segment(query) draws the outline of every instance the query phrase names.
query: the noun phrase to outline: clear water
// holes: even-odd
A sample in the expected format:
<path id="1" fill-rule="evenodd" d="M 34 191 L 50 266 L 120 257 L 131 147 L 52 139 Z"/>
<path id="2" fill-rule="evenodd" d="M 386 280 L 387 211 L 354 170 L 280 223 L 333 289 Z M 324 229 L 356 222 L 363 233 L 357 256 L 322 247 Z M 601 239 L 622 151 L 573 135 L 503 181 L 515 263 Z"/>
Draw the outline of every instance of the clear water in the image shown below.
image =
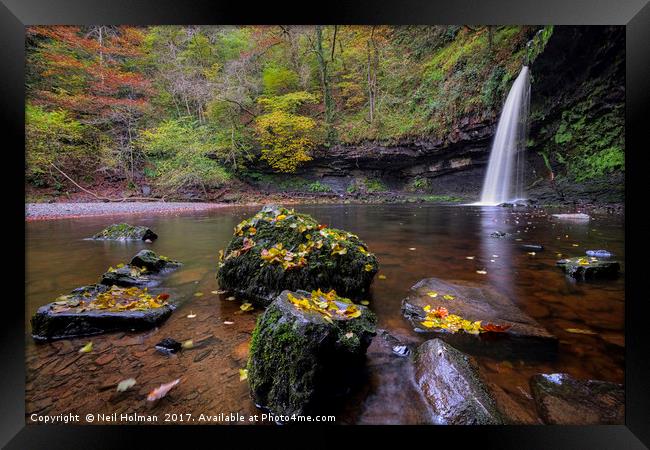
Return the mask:
<path id="1" fill-rule="evenodd" d="M 241 314 L 238 302 L 210 293 L 218 288 L 215 277 L 219 249 L 226 247 L 234 226 L 259 208 L 235 207 L 199 213 L 149 217 L 103 217 L 33 222 L 26 223 L 26 325 L 29 332 L 28 318 L 38 307 L 80 285 L 95 282 L 107 267 L 127 260 L 144 247 L 186 263 L 181 269 L 165 279 L 163 286 L 180 306 L 161 328 L 144 333 L 119 333 L 36 345 L 27 334 L 27 356 L 26 412 L 48 413 L 147 412 L 258 414 L 250 398 L 246 382 L 239 382 L 239 368 L 245 367 L 250 336 L 259 310 Z M 579 283 L 566 278 L 555 266 L 558 252 L 573 257 L 591 249 L 607 249 L 624 263 L 624 225 L 622 216 L 604 216 L 585 223 L 562 223 L 543 213 L 526 213 L 498 207 L 415 205 L 326 205 L 296 207 L 326 224 L 358 234 L 378 256 L 381 272 L 387 279 L 373 281 L 370 308 L 377 314 L 379 327 L 406 341 L 418 344 L 426 338 L 413 332 L 399 310 L 408 288 L 421 279 L 430 276 L 489 284 L 507 296 L 561 340 L 558 353 L 554 359 L 538 358 L 533 349 L 525 359 L 506 354 L 477 358 L 483 376 L 506 393 L 537 421 L 528 385 L 529 376 L 541 372 L 566 372 L 578 378 L 594 378 L 623 383 L 624 371 L 624 275 L 615 280 L 596 283 Z M 339 423 L 435 423 L 415 387 L 409 359 L 392 355 L 378 335 L 368 351 L 368 374 L 362 390 L 353 392 L 338 417 Z M 152 244 L 89 241 L 84 239 L 110 223 L 121 221 L 150 226 L 161 237 Z M 154 345 L 164 337 L 208 344 L 168 358 L 155 352 Z M 152 388 L 179 377 L 183 380 L 154 408 L 143 399 Z M 115 393 L 115 384 L 132 376 L 139 383 L 126 394 Z M 516 248 L 521 243 L 543 244 L 546 249 L 533 256 Z M 495 230 L 515 233 L 513 238 L 495 239 L 488 235 Z M 76 350 L 91 340 L 94 344 L 93 353 L 79 354 Z M 572 334 L 566 328 L 591 329 L 595 335 Z M 486 269 L 486 276 L 475 272 Z"/>

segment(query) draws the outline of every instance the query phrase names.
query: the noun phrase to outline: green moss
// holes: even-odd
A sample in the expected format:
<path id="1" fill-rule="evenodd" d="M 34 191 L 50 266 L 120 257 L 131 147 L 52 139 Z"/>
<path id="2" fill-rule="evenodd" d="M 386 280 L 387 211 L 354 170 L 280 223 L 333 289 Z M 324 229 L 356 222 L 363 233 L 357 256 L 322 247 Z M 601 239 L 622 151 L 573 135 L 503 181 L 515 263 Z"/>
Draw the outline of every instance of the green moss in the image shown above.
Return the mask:
<path id="1" fill-rule="evenodd" d="M 376 257 L 367 250 L 367 246 L 356 236 L 345 231 L 322 226 L 310 216 L 284 208 L 266 207 L 259 213 L 238 225 L 233 238 L 224 253 L 217 275 L 220 286 L 256 303 L 266 305 L 285 289 L 294 290 L 300 289 L 313 290 L 320 288 L 326 290 L 334 289 L 345 297 L 358 298 L 366 296 L 371 282 L 378 269 Z M 280 261 L 265 261 L 262 257 L 263 252 L 279 245 L 289 253 Z M 255 244 L 242 252 L 246 240 Z"/>
<path id="2" fill-rule="evenodd" d="M 457 203 L 465 201 L 463 198 L 454 196 L 446 195 L 428 195 L 421 198 L 430 203 L 431 202 Z"/>
<path id="3" fill-rule="evenodd" d="M 330 186 L 320 182 L 321 181 L 316 181 L 312 183 L 310 183 L 307 187 L 307 188 L 310 192 L 314 192 L 327 193 L 332 192 L 332 188 Z"/>

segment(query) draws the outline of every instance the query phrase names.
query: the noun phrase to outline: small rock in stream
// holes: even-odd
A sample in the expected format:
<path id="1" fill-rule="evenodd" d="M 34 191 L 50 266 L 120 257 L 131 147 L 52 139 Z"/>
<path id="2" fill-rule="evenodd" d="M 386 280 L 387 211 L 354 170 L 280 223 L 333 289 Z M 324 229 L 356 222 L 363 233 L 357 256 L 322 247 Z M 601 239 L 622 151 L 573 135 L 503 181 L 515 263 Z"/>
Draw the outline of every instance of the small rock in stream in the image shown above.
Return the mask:
<path id="1" fill-rule="evenodd" d="M 183 344 L 171 338 L 165 338 L 155 345 L 155 349 L 164 354 L 171 354 L 176 353 L 181 350 Z"/>

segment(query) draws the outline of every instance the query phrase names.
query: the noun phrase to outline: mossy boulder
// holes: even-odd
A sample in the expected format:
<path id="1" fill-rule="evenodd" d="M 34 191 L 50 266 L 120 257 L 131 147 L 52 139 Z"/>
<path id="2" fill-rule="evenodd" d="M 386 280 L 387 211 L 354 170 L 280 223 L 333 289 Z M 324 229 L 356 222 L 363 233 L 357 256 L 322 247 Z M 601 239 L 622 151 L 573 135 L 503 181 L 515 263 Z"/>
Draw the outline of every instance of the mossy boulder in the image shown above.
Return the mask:
<path id="1" fill-rule="evenodd" d="M 594 257 L 575 257 L 557 261 L 557 266 L 563 269 L 565 273 L 569 276 L 579 280 L 587 280 L 607 278 L 614 278 L 619 274 L 620 268 L 619 262 L 610 260 L 604 260 Z"/>
<path id="2" fill-rule="evenodd" d="M 138 286 L 152 286 L 157 284 L 161 281 L 159 275 L 163 272 L 174 270 L 182 265 L 180 262 L 172 260 L 165 256 L 157 254 L 150 250 L 142 250 L 134 256 L 129 264 L 118 264 L 116 268 L 110 267 L 101 277 L 100 284 L 111 286 L 119 286 L 123 287 Z"/>
<path id="3" fill-rule="evenodd" d="M 138 288 L 127 288 L 111 287 L 100 284 L 95 284 L 78 288 L 54 301 L 39 308 L 31 319 L 32 337 L 38 341 L 43 341 L 92 335 L 119 330 L 144 330 L 152 328 L 165 321 L 171 314 L 175 307 L 167 302 L 168 294 L 153 294 Z"/>
<path id="4" fill-rule="evenodd" d="M 147 227 L 143 226 L 135 226 L 125 223 L 121 223 L 119 224 L 113 224 L 105 228 L 105 229 L 94 235 L 92 239 L 99 240 L 117 240 L 121 241 L 132 240 L 152 241 L 158 238 L 157 234 Z"/>
<path id="5" fill-rule="evenodd" d="M 234 236 L 225 251 L 221 253 L 217 278 L 221 288 L 232 292 L 239 297 L 265 307 L 284 290 L 314 289 L 335 290 L 340 295 L 354 299 L 363 299 L 368 295 L 371 282 L 378 269 L 376 256 L 369 252 L 366 244 L 355 235 L 346 231 L 330 228 L 319 223 L 309 215 L 296 213 L 294 210 L 268 205 L 251 218 L 243 221 L 235 227 Z"/>
<path id="6" fill-rule="evenodd" d="M 306 414 L 320 414 L 335 408 L 338 400 L 356 384 L 362 372 L 366 351 L 376 333 L 376 317 L 368 308 L 356 304 L 333 293 L 299 291 L 295 292 L 283 291 L 259 318 L 253 333 L 248 360 L 248 378 L 253 399 L 257 405 L 279 415 Z"/>

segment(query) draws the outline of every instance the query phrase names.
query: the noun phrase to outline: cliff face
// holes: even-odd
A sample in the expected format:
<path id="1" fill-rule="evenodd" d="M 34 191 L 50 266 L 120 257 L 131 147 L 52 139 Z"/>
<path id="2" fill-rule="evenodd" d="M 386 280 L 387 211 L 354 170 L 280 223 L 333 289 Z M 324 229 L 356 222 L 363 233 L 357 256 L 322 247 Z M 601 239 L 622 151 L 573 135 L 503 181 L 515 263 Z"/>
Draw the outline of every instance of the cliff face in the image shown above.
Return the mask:
<path id="1" fill-rule="evenodd" d="M 624 27 L 561 27 L 555 28 L 546 46 L 532 64 L 531 112 L 526 174 L 529 197 L 548 203 L 562 201 L 623 202 L 623 179 L 624 61 Z M 299 175 L 322 180 L 336 191 L 342 191 L 357 178 L 379 179 L 390 188 L 400 190 L 416 185 L 424 185 L 426 191 L 436 194 L 457 194 L 468 198 L 479 197 L 498 116 L 493 115 L 482 119 L 464 118 L 457 122 L 444 138 L 421 137 L 384 145 L 368 142 L 355 145 L 340 145 L 317 151 L 312 161 L 303 167 Z"/>

